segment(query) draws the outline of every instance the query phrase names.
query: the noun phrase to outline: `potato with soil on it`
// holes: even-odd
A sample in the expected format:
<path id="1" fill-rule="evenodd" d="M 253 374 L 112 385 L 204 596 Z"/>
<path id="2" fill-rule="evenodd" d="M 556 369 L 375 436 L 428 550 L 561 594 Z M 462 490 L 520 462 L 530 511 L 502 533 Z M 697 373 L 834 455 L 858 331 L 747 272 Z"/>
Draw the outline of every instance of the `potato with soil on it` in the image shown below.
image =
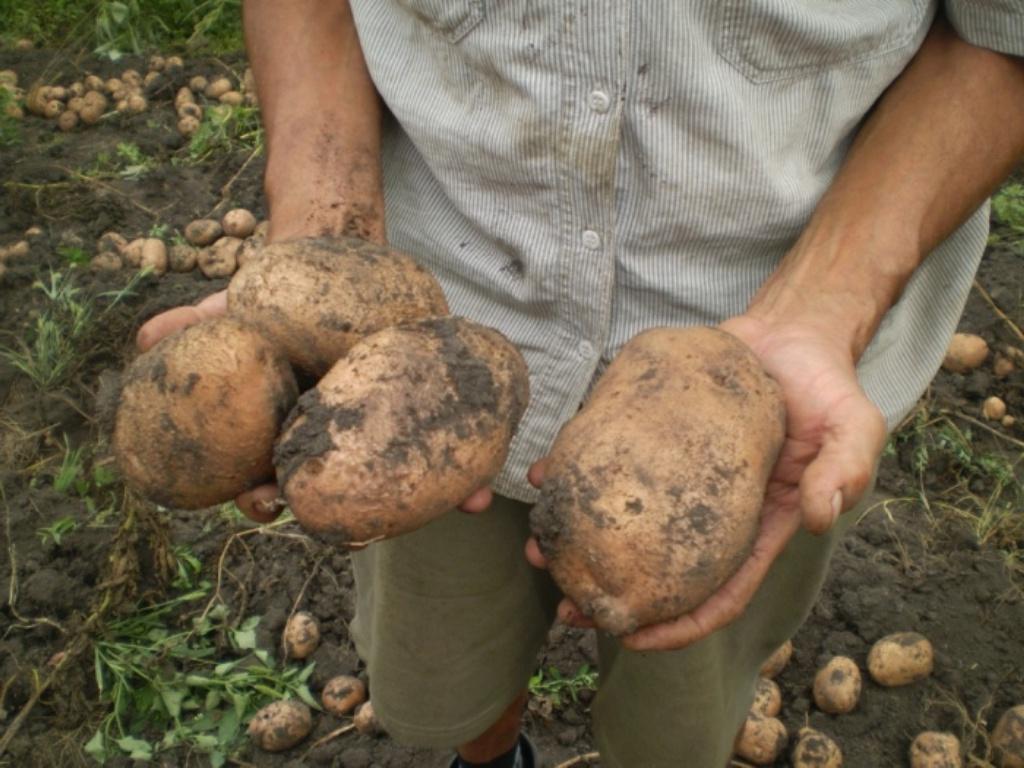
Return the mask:
<path id="1" fill-rule="evenodd" d="M 954 734 L 945 732 L 923 732 L 914 739 L 910 747 L 909 758 L 911 768 L 962 768 L 962 764 L 960 742 Z"/>
<path id="2" fill-rule="evenodd" d="M 842 752 L 837 744 L 831 738 L 817 730 L 805 726 L 798 731 L 797 741 L 792 754 L 792 768 L 842 768 L 843 764 Z"/>
<path id="3" fill-rule="evenodd" d="M 366 688 L 364 683 L 358 678 L 346 675 L 331 678 L 325 685 L 321 695 L 321 701 L 324 709 L 337 717 L 345 716 L 357 706 L 366 700 Z"/>
<path id="4" fill-rule="evenodd" d="M 889 635 L 876 642 L 871 649 L 868 656 L 868 670 L 873 680 L 882 686 L 891 687 L 907 685 L 927 677 L 931 674 L 934 664 L 934 651 L 930 642 L 923 636 L 915 632 L 902 632 Z"/>
<path id="5" fill-rule="evenodd" d="M 158 276 L 162 276 L 167 272 L 168 266 L 168 258 L 167 249 L 165 243 L 158 238 L 146 238 L 143 242 L 141 250 L 139 266 L 143 269 L 147 269 L 152 273 Z"/>
<path id="6" fill-rule="evenodd" d="M 1007 409 L 1006 403 L 999 397 L 994 395 L 989 397 L 983 402 L 982 411 L 982 415 L 986 420 L 995 421 L 999 421 L 1006 415 Z"/>
<path id="7" fill-rule="evenodd" d="M 91 268 L 95 271 L 107 272 L 120 270 L 123 266 L 123 262 L 121 257 L 118 253 L 111 251 L 100 251 L 91 259 L 90 264 Z"/>
<path id="8" fill-rule="evenodd" d="M 212 219 L 198 219 L 189 223 L 185 228 L 183 233 L 185 238 L 191 245 L 200 246 L 206 246 L 211 244 L 223 235 L 223 231 L 219 222 Z"/>
<path id="9" fill-rule="evenodd" d="M 237 208 L 229 211 L 222 217 L 221 224 L 224 233 L 229 236 L 240 238 L 245 238 L 250 236 L 256 228 L 257 222 L 256 218 L 249 210 L 242 208 Z"/>
<path id="10" fill-rule="evenodd" d="M 357 709 L 353 719 L 353 723 L 359 733 L 372 736 L 383 732 L 383 728 L 376 716 L 372 702 L 368 700 Z"/>
<path id="11" fill-rule="evenodd" d="M 270 703 L 255 713 L 248 727 L 248 734 L 253 743 L 262 750 L 272 752 L 284 751 L 300 743 L 312 731 L 313 723 L 311 711 L 304 703 L 290 699 Z"/>
<path id="12" fill-rule="evenodd" d="M 124 374 L 114 422 L 112 444 L 114 456 L 127 485 L 147 498 L 163 506 L 185 509 L 203 508 L 230 500 L 273 477 L 272 446 L 279 429 L 297 397 L 297 384 L 287 361 L 256 331 L 226 316 L 194 325 L 164 339 L 134 360 Z"/>
<path id="13" fill-rule="evenodd" d="M 741 758 L 756 765 L 770 765 L 782 754 L 788 741 L 788 733 L 783 723 L 776 718 L 751 714 L 747 718 L 734 744 L 734 752 Z"/>
<path id="14" fill-rule="evenodd" d="M 976 368 L 982 364 L 989 354 L 989 348 L 987 342 L 978 335 L 966 333 L 956 333 L 952 338 L 943 361 L 942 366 L 945 370 L 956 373 L 966 373 Z"/>
<path id="15" fill-rule="evenodd" d="M 792 640 L 787 640 L 781 645 L 780 645 L 762 665 L 759 673 L 762 677 L 773 679 L 779 675 L 788 665 L 792 657 L 794 648 Z"/>
<path id="16" fill-rule="evenodd" d="M 201 250 L 196 257 L 199 268 L 203 275 L 209 278 L 219 278 L 228 277 L 234 274 L 238 268 L 238 255 L 241 251 L 242 241 L 237 238 L 229 237 L 222 237 L 210 246 Z"/>
<path id="17" fill-rule="evenodd" d="M 447 317 L 421 321 L 382 330 L 360 341 L 315 387 L 302 395 L 275 447 L 276 476 L 295 518 L 304 528 L 340 544 L 356 546 L 416 529 L 449 511 L 492 480 L 504 464 L 509 444 L 528 401 L 528 371 L 520 353 L 498 332 L 461 318 Z"/>
<path id="18" fill-rule="evenodd" d="M 755 696 L 750 711 L 766 717 L 776 717 L 781 710 L 782 703 L 781 692 L 778 685 L 771 679 L 759 676 L 755 689 Z"/>
<path id="19" fill-rule="evenodd" d="M 300 660 L 309 657 L 318 647 L 320 640 L 320 632 L 319 625 L 316 619 L 311 613 L 304 611 L 299 611 L 288 620 L 285 627 L 282 640 L 286 657 Z"/>
<path id="20" fill-rule="evenodd" d="M 168 265 L 171 271 L 181 273 L 192 271 L 196 267 L 199 252 L 197 248 L 185 243 L 176 243 L 171 246 L 168 256 Z"/>
<path id="21" fill-rule="evenodd" d="M 228 286 L 228 312 L 262 329 L 288 356 L 293 365 L 320 378 L 358 341 L 369 333 L 410 321 L 449 314 L 443 292 L 434 277 L 407 255 L 386 247 L 351 238 L 307 238 L 274 243 L 264 247 L 257 257 L 248 259 Z"/>
<path id="22" fill-rule="evenodd" d="M 860 671 L 856 663 L 848 657 L 838 656 L 831 659 L 815 676 L 813 687 L 813 695 L 816 705 L 824 712 L 835 715 L 849 713 L 856 707 L 861 694 L 862 682 Z"/>
<path id="23" fill-rule="evenodd" d="M 1004 712 L 993 731 L 990 739 L 999 768 L 1024 768 L 1024 703 L 1013 707 Z"/>
<path id="24" fill-rule="evenodd" d="M 548 456 L 540 501 L 531 513 L 531 525 L 555 582 L 597 626 L 617 635 L 679 617 L 700 605 L 746 562 L 758 531 L 765 488 L 785 435 L 785 412 L 780 387 L 765 373 L 754 354 L 734 336 L 714 328 L 663 328 L 644 332 L 626 344 L 598 382 L 580 412 L 563 426 Z"/>

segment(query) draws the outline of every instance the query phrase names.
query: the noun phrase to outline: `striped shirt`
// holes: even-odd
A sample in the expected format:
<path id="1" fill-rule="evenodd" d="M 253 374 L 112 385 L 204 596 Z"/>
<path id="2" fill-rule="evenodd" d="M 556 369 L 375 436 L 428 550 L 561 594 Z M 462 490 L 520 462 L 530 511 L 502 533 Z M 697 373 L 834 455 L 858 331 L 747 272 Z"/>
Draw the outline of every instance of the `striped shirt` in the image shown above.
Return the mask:
<path id="1" fill-rule="evenodd" d="M 391 113 L 384 126 L 383 161 L 388 238 L 415 256 L 441 280 L 453 312 L 499 329 L 522 350 L 531 370 L 531 401 L 495 490 L 526 502 L 536 497 L 524 477 L 529 464 L 546 454 L 560 426 L 574 414 L 595 379 L 624 343 L 646 327 L 713 324 L 740 312 L 797 237 L 838 170 L 862 118 L 920 47 L 938 8 L 933 0 L 692 0 L 586 0 L 350 0 L 372 78 Z M 962 311 L 989 232 L 986 205 L 926 258 L 883 323 L 857 368 L 862 385 L 892 426 L 912 407 L 935 373 Z M 970 42 L 1009 53 L 1024 53 L 1024 0 L 947 0 L 944 11 L 959 34 Z"/>

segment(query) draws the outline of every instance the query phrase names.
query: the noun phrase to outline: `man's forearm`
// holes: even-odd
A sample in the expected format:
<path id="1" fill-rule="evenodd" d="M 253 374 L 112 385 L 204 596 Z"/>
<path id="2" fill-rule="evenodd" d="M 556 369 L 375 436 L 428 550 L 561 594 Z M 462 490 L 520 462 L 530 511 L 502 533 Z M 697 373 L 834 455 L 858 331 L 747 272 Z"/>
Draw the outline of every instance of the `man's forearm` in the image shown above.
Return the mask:
<path id="1" fill-rule="evenodd" d="M 271 211 L 271 234 L 275 239 L 314 234 L 342 234 L 384 241 L 383 201 L 379 163 L 381 104 L 366 67 L 347 0 L 244 0 L 244 23 L 247 49 L 256 81 L 266 135 L 267 159 L 265 186 Z"/>
<path id="2" fill-rule="evenodd" d="M 787 317 L 815 315 L 839 343 L 849 344 L 855 359 L 860 356 L 884 315 L 924 257 L 968 217 L 1010 172 L 1024 151 L 1024 65 L 1018 60 L 964 43 L 940 18 L 913 61 L 887 91 L 858 134 L 841 171 L 819 205 L 802 236 L 752 302 L 748 313 L 771 324 Z"/>

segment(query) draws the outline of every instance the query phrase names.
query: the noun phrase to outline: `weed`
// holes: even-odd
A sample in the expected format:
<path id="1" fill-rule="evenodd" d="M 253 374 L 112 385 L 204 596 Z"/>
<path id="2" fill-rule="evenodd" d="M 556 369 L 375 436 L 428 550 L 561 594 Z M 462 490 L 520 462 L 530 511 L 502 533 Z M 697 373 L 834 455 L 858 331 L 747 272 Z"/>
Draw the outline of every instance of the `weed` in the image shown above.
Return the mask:
<path id="1" fill-rule="evenodd" d="M 76 246 L 58 246 L 56 250 L 59 255 L 63 257 L 71 266 L 80 266 L 89 263 L 90 259 L 89 255 L 83 248 Z"/>
<path id="2" fill-rule="evenodd" d="M 205 110 L 202 123 L 187 145 L 187 162 L 194 163 L 204 162 L 218 152 L 229 153 L 240 149 L 258 153 L 262 152 L 264 137 L 258 107 L 215 105 Z"/>
<path id="3" fill-rule="evenodd" d="M 54 478 L 53 483 L 55 490 L 66 495 L 74 491 L 80 493 L 83 489 L 83 477 L 84 473 L 83 456 L 84 448 L 81 446 L 72 450 L 65 435 L 65 452 L 60 466 Z"/>
<path id="4" fill-rule="evenodd" d="M 554 666 L 539 669 L 530 679 L 528 689 L 531 696 L 545 704 L 544 708 L 559 709 L 567 703 L 566 697 L 576 704 L 579 693 L 585 690 L 596 690 L 598 675 L 588 664 L 584 664 L 570 677 L 566 677 Z"/>
<path id="5" fill-rule="evenodd" d="M 1007 183 L 992 197 L 992 212 L 995 220 L 1013 231 L 1018 236 L 1024 235 L 1024 184 L 1016 183 Z"/>
<path id="6" fill-rule="evenodd" d="M 100 762 L 119 754 L 135 760 L 152 760 L 156 754 L 182 746 L 207 755 L 212 766 L 222 766 L 238 747 L 245 723 L 259 707 L 273 700 L 294 696 L 317 708 L 307 684 L 314 666 L 277 668 L 267 651 L 257 648 L 255 631 L 260 617 L 250 617 L 234 629 L 227 624 L 228 607 L 222 604 L 194 619 L 189 629 L 176 626 L 175 617 L 209 593 L 209 583 L 203 583 L 163 603 L 140 609 L 128 617 L 110 623 L 94 645 L 94 667 L 101 700 L 111 708 L 85 750 Z M 179 561 L 179 572 L 190 582 L 198 576 L 194 555 L 179 549 L 186 562 Z M 236 655 L 232 660 L 222 661 L 224 644 Z"/>
<path id="7" fill-rule="evenodd" d="M 89 353 L 83 346 L 92 332 L 101 326 L 102 322 L 115 307 L 132 295 L 139 281 L 148 273 L 144 271 L 137 273 L 121 290 L 102 293 L 94 297 L 84 297 L 70 275 L 50 271 L 48 282 L 37 281 L 34 287 L 43 292 L 49 303 L 37 320 L 31 345 L 18 338 L 19 348 L 0 347 L 0 356 L 25 375 L 41 390 L 49 390 L 68 380 L 82 365 Z M 97 299 L 106 305 L 100 309 Z"/>
<path id="8" fill-rule="evenodd" d="M 93 179 L 136 179 L 148 173 L 157 163 L 156 159 L 148 156 L 135 144 L 131 142 L 121 142 L 116 145 L 114 156 L 105 151 L 98 153 L 91 167 L 81 172 L 82 176 Z"/>
<path id="9" fill-rule="evenodd" d="M 51 525 L 36 530 L 43 545 L 45 545 L 50 542 L 57 546 L 61 545 L 64 536 L 72 532 L 77 529 L 78 523 L 76 519 L 70 516 L 64 516 L 55 521 Z"/>
<path id="10" fill-rule="evenodd" d="M 11 92 L 0 85 L 0 147 L 6 147 L 14 145 L 21 141 L 21 134 L 19 121 L 7 113 L 8 108 L 17 104 L 17 100 Z"/>

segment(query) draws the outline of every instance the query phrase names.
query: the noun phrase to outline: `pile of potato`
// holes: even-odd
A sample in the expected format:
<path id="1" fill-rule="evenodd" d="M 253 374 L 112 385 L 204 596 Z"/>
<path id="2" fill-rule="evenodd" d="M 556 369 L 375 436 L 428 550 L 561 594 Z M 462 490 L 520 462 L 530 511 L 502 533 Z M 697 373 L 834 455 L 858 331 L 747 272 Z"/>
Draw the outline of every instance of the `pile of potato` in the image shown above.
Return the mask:
<path id="1" fill-rule="evenodd" d="M 499 333 L 462 318 L 451 317 L 442 290 L 433 277 L 406 254 L 359 240 L 316 238 L 276 243 L 260 250 L 240 268 L 228 288 L 228 315 L 194 325 L 166 338 L 134 360 L 125 373 L 113 430 L 112 449 L 126 484 L 144 496 L 169 508 L 196 509 L 227 501 L 275 477 L 300 525 L 350 547 L 420 527 L 488 485 L 503 465 L 513 433 L 528 401 L 528 373 L 519 351 Z M 294 370 L 319 384 L 301 395 Z"/>
<path id="2" fill-rule="evenodd" d="M 229 277 L 262 247 L 267 233 L 267 222 L 259 223 L 251 211 L 243 208 L 229 210 L 221 219 L 198 219 L 184 227 L 184 236 L 169 246 L 160 238 L 148 237 L 129 240 L 117 232 L 105 232 L 96 243 L 96 254 L 91 261 L 92 269 L 103 271 L 113 271 L 126 267 L 136 269 L 148 268 L 155 275 L 163 275 L 169 271 L 183 273 L 198 268 L 203 275 L 211 279 Z"/>
<path id="3" fill-rule="evenodd" d="M 251 70 L 247 68 L 241 82 L 236 86 L 228 76 L 221 76 L 210 79 L 202 75 L 193 76 L 190 80 L 188 86 L 182 87 L 177 91 L 174 101 L 174 105 L 178 118 L 177 128 L 180 134 L 189 138 L 198 130 L 207 106 L 197 100 L 197 94 L 201 94 L 207 105 L 212 104 L 230 107 L 245 105 L 254 106 L 258 104 L 254 80 Z"/>
<path id="4" fill-rule="evenodd" d="M 1024 350 L 1008 345 L 1003 345 L 993 355 L 988 343 L 979 335 L 968 333 L 956 333 L 951 340 L 941 367 L 950 373 L 967 374 L 977 369 L 992 357 L 991 371 L 997 380 L 1005 379 L 1024 366 Z M 981 408 L 981 416 L 986 420 L 1000 423 L 1006 429 L 1012 428 L 1016 423 L 1016 417 L 1008 412 L 1007 404 L 1000 396 L 992 394 L 985 399 Z"/>

